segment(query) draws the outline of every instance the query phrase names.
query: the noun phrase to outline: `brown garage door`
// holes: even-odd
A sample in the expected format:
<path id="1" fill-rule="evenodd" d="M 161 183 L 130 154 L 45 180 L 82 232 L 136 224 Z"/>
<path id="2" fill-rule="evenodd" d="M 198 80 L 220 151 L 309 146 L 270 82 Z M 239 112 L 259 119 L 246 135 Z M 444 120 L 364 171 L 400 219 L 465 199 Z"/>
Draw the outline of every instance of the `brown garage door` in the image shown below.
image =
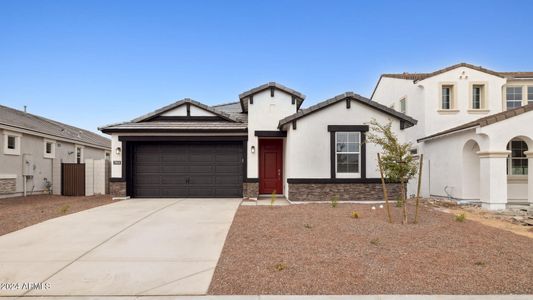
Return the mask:
<path id="1" fill-rule="evenodd" d="M 149 143 L 136 145 L 133 150 L 133 189 L 134 197 L 242 197 L 243 163 L 242 143 L 213 143 L 183 143 L 163 144 Z"/>

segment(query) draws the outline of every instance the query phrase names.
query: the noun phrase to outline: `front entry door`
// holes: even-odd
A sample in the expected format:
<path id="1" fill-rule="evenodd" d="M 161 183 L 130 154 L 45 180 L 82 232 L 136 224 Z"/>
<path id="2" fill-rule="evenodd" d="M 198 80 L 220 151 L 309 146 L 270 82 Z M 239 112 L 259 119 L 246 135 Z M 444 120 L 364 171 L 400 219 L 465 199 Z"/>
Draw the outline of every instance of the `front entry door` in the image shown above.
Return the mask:
<path id="1" fill-rule="evenodd" d="M 282 180 L 283 176 L 282 171 L 283 162 L 282 164 L 283 141 L 280 139 L 261 139 L 259 142 L 259 152 L 260 156 L 259 169 L 260 174 L 259 179 L 260 182 L 259 187 L 259 194 L 271 194 L 274 192 L 277 194 L 283 194 L 283 185 Z"/>

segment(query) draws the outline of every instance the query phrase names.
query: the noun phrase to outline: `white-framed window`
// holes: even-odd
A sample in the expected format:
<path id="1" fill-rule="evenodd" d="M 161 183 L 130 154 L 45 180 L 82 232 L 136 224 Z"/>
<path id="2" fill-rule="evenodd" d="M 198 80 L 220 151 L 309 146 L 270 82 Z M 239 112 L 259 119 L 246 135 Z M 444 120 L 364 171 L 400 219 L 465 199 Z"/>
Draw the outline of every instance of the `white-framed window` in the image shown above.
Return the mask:
<path id="1" fill-rule="evenodd" d="M 3 142 L 4 146 L 3 149 L 3 153 L 9 155 L 20 155 L 21 151 L 21 137 L 22 135 L 17 133 L 6 131 L 4 131 L 3 136 L 4 140 Z"/>
<path id="2" fill-rule="evenodd" d="M 442 85 L 441 90 L 441 107 L 439 107 L 443 110 L 449 110 L 453 109 L 454 86 L 453 85 L 445 84 L 447 85 Z"/>
<path id="3" fill-rule="evenodd" d="M 407 110 L 407 99 L 408 98 L 404 97 L 400 99 L 400 112 L 404 113 L 405 114 Z"/>
<path id="4" fill-rule="evenodd" d="M 336 146 L 335 161 L 336 177 L 341 178 L 360 177 L 361 153 L 361 132 L 335 132 L 335 142 Z"/>
<path id="5" fill-rule="evenodd" d="M 528 104 L 532 104 L 533 102 L 533 86 L 528 86 L 527 89 L 527 96 Z"/>
<path id="6" fill-rule="evenodd" d="M 521 140 L 517 139 L 509 142 L 506 148 L 511 151 L 511 153 L 508 159 L 507 166 L 507 174 L 514 176 L 528 176 L 528 159 L 525 153 L 523 152 L 528 151 L 528 147 L 526 143 Z"/>
<path id="7" fill-rule="evenodd" d="M 53 140 L 44 139 L 44 157 L 47 158 L 55 158 L 55 154 L 56 142 Z"/>
<path id="8" fill-rule="evenodd" d="M 509 86 L 507 87 L 506 88 L 506 107 L 508 110 L 522 106 L 522 87 L 520 86 Z"/>
<path id="9" fill-rule="evenodd" d="M 476 84 L 472 85 L 472 98 L 471 108 L 474 109 L 482 109 L 484 105 L 484 96 L 485 94 L 484 89 L 484 85 L 479 84 Z"/>
<path id="10" fill-rule="evenodd" d="M 110 160 L 111 158 L 111 153 L 107 151 L 106 150 L 104 156 L 105 160 Z"/>
<path id="11" fill-rule="evenodd" d="M 84 147 L 82 146 L 76 145 L 75 148 L 75 155 L 76 163 L 83 163 L 84 159 Z"/>

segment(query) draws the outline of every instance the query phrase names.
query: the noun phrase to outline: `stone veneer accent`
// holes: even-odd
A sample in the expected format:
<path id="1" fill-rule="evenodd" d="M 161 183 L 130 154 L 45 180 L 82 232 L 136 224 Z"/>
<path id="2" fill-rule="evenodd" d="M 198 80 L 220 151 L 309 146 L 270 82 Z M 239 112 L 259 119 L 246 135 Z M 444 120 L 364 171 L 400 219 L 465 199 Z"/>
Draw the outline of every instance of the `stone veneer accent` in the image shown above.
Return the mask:
<path id="1" fill-rule="evenodd" d="M 380 201 L 384 200 L 382 186 L 380 183 L 351 183 L 347 184 L 343 183 L 324 183 L 317 184 L 311 183 L 295 184 L 289 183 L 289 199 L 292 201 L 331 201 L 332 197 L 337 196 L 339 201 Z M 386 187 L 388 192 L 389 200 L 394 201 L 400 196 L 400 183 L 388 183 Z"/>
<path id="2" fill-rule="evenodd" d="M 3 178 L 5 179 L 0 179 L 0 194 L 8 194 L 15 193 L 16 191 L 16 179 L 14 178 Z"/>
<path id="3" fill-rule="evenodd" d="M 255 182 L 244 182 L 243 185 L 243 197 L 246 198 L 257 198 L 259 194 L 258 190 L 259 188 L 259 183 Z"/>
<path id="4" fill-rule="evenodd" d="M 109 190 L 111 195 L 115 197 L 125 197 L 126 195 L 126 182 L 124 181 L 119 182 L 115 181 L 110 181 L 109 184 Z"/>

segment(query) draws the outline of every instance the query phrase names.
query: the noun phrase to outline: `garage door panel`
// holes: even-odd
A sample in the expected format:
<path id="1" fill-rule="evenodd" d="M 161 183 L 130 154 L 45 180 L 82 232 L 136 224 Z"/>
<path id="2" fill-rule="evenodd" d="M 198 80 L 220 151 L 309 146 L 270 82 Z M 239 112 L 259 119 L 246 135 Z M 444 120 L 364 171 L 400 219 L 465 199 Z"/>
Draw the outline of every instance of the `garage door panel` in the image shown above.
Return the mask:
<path id="1" fill-rule="evenodd" d="M 200 144 L 196 143 L 185 144 L 139 144 L 135 146 L 134 151 L 133 188 L 134 196 L 140 197 L 242 197 L 243 168 L 242 163 L 242 143 L 218 143 L 212 142 Z"/>

